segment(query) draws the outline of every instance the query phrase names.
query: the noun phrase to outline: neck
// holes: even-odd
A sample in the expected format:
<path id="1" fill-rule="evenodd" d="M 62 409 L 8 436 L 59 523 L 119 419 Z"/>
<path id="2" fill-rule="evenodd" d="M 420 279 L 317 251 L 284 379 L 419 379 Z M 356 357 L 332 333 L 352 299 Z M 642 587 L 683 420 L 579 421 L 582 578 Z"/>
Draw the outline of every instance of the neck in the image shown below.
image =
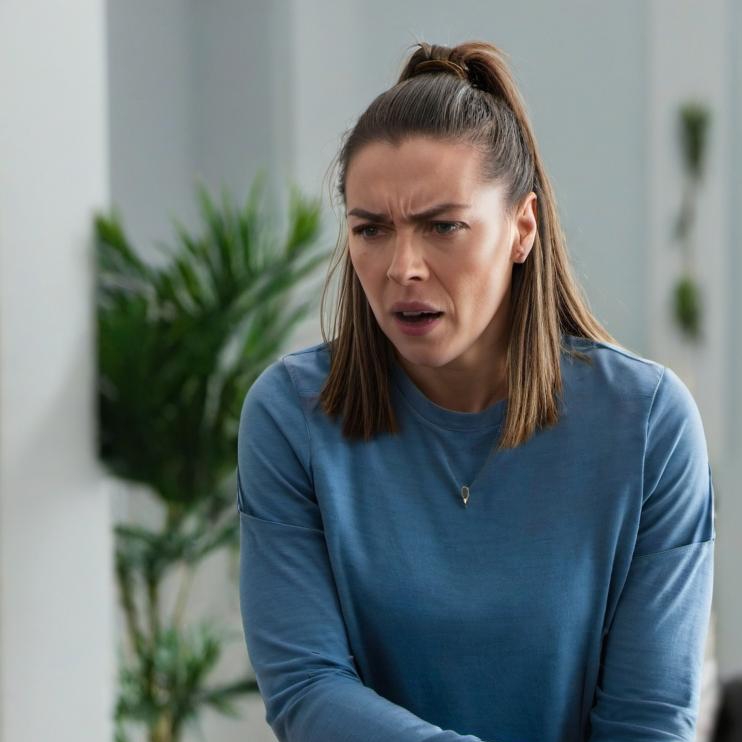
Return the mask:
<path id="1" fill-rule="evenodd" d="M 508 378 L 506 362 L 507 344 L 507 337 L 502 337 L 495 343 L 490 342 L 486 347 L 486 352 L 474 347 L 464 354 L 444 366 L 434 367 L 411 363 L 395 350 L 397 360 L 417 387 L 435 404 L 450 410 L 471 413 L 481 412 L 508 396 Z"/>
<path id="2" fill-rule="evenodd" d="M 475 370 L 463 370 L 442 368 L 434 369 L 412 365 L 402 359 L 401 364 L 411 379 L 429 399 L 441 407 L 455 411 L 474 413 L 481 412 L 496 403 L 508 397 L 507 373 L 506 368 L 487 367 Z"/>

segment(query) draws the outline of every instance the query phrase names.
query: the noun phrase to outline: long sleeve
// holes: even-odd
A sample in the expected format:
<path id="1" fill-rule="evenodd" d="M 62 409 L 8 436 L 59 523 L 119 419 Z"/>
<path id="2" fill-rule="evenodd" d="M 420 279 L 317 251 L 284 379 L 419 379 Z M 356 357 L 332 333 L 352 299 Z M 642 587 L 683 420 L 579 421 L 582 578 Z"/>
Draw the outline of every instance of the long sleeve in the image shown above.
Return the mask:
<path id="1" fill-rule="evenodd" d="M 238 439 L 238 481 L 237 502 L 240 524 L 240 604 L 247 650 L 266 709 L 265 719 L 281 742 L 479 742 L 481 738 L 462 734 L 431 724 L 364 685 L 354 664 L 327 549 L 321 513 L 314 493 L 307 418 L 287 365 L 281 360 L 268 367 L 251 386 L 243 404 Z"/>
<path id="2" fill-rule="evenodd" d="M 630 567 L 604 640 L 600 675 L 590 716 L 590 742 L 694 740 L 700 692 L 702 666 L 712 598 L 714 543 L 714 492 L 704 433 L 698 409 L 688 389 L 671 369 L 664 368 L 654 393 L 647 420 L 643 478 L 642 506 L 637 538 Z"/>

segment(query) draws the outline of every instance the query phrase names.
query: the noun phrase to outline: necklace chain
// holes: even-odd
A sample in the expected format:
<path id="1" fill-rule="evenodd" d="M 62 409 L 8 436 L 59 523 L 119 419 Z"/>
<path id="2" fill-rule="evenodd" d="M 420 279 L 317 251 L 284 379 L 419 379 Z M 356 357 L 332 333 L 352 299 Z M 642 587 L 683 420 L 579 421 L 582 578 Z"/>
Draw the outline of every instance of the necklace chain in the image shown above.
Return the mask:
<path id="1" fill-rule="evenodd" d="M 458 493 L 463 503 L 464 507 L 468 507 L 468 502 L 470 495 L 470 490 L 479 478 L 486 466 L 495 450 L 494 445 L 491 445 L 486 458 L 484 462 L 474 476 L 469 485 L 458 483 L 458 479 L 453 472 L 449 460 L 445 453 L 445 448 L 442 448 L 443 456 L 447 468 L 457 486 Z"/>

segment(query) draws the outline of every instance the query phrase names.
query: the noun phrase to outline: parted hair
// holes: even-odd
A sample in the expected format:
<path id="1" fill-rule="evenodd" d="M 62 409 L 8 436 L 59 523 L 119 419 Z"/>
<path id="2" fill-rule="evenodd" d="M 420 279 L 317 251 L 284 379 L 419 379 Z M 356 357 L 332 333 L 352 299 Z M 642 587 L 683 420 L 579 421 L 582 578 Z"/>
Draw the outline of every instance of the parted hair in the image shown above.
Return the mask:
<path id="1" fill-rule="evenodd" d="M 562 345 L 562 333 L 619 345 L 594 317 L 572 271 L 552 187 L 541 157 L 523 100 L 501 49 L 488 42 L 470 41 L 451 47 L 418 42 L 404 64 L 397 83 L 377 96 L 344 135 L 335 163 L 338 169 L 335 192 L 345 206 L 346 173 L 353 156 L 368 143 L 381 141 L 396 145 L 415 135 L 471 144 L 482 153 L 482 180 L 502 183 L 505 215 L 512 216 L 523 199 L 532 191 L 536 193 L 537 235 L 526 261 L 512 267 L 510 326 L 506 360 L 508 393 L 507 410 L 496 448 L 513 448 L 527 441 L 537 429 L 557 423 L 562 386 L 560 355 L 563 349 L 589 363 L 589 357 Z M 392 344 L 378 325 L 348 254 L 347 225 L 344 221 L 322 292 L 320 308 L 322 336 L 330 351 L 330 370 L 319 397 L 323 411 L 334 418 L 341 417 L 344 437 L 366 440 L 380 432 L 396 433 L 400 430 L 391 399 Z M 341 270 L 332 324 L 332 337 L 328 339 L 323 315 L 330 281 L 338 266 Z"/>

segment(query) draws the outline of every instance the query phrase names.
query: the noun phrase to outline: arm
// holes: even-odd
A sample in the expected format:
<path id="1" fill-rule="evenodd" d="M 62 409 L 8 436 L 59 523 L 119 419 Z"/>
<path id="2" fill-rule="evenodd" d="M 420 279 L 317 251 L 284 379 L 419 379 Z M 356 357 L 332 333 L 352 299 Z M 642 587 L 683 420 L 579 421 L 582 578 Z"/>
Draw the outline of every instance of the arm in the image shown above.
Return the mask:
<path id="1" fill-rule="evenodd" d="M 425 721 L 363 684 L 353 663 L 328 556 L 320 511 L 313 492 L 307 423 L 299 400 L 285 364 L 280 360 L 264 371 L 251 387 L 243 404 L 238 439 L 238 483 L 237 502 L 240 524 L 240 604 L 246 644 L 266 710 L 266 720 L 281 742 L 479 742 L 479 737 L 460 735 Z"/>
<path id="2" fill-rule="evenodd" d="M 714 492 L 701 418 L 690 392 L 671 369 L 665 368 L 655 391 L 648 418 L 643 477 L 644 491 L 638 534 L 631 565 L 604 642 L 601 669 L 590 719 L 590 742 L 694 740 L 704 648 L 712 599 L 714 540 Z"/>

